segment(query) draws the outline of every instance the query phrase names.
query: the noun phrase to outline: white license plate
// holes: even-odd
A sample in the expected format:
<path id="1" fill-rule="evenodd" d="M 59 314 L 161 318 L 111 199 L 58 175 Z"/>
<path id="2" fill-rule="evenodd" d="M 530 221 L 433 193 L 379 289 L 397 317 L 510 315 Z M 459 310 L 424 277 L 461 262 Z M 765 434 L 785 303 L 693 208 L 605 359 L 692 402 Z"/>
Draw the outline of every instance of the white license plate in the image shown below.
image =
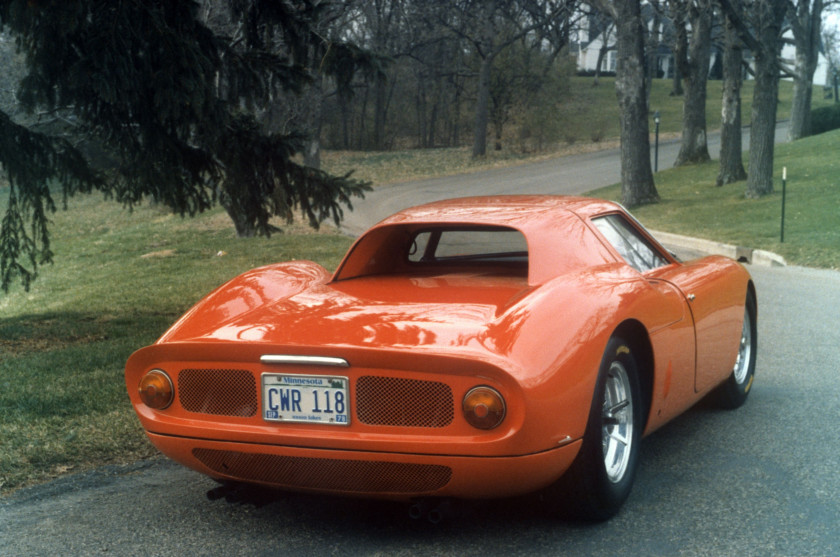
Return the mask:
<path id="1" fill-rule="evenodd" d="M 316 423 L 335 425 L 349 425 L 350 414 L 348 388 L 348 378 L 333 376 L 319 376 L 284 374 L 262 374 L 262 407 L 264 420 L 279 422 Z"/>

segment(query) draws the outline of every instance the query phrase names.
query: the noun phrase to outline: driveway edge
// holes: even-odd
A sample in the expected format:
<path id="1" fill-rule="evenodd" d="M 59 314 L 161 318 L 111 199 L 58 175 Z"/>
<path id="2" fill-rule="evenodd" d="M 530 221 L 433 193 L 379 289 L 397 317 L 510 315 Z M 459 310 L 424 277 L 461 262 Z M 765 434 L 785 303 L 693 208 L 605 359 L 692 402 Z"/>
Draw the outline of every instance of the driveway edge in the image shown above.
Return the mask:
<path id="1" fill-rule="evenodd" d="M 722 243 L 714 241 L 658 231 L 650 231 L 664 246 L 678 252 L 688 252 L 692 254 L 716 255 L 723 255 L 739 261 L 755 265 L 766 266 L 788 266 L 785 260 L 781 255 L 768 251 Z"/>

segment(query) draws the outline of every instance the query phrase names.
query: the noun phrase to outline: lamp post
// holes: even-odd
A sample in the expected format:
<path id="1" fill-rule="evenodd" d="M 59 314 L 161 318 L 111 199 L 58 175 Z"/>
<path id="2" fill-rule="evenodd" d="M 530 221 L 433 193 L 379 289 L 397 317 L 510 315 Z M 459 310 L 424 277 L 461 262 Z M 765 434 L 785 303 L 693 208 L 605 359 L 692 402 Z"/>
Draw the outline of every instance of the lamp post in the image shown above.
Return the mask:
<path id="1" fill-rule="evenodd" d="M 657 110 L 654 115 L 655 131 L 655 147 L 654 168 L 654 172 L 658 172 L 658 162 L 659 140 L 660 112 Z"/>

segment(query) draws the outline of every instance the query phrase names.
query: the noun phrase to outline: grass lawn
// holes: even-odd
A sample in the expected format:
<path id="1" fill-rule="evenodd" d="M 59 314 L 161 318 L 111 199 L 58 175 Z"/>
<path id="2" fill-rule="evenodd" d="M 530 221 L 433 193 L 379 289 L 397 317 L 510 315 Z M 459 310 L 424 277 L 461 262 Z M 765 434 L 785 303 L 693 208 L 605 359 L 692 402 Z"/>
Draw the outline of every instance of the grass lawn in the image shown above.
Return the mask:
<path id="1" fill-rule="evenodd" d="M 311 258 L 333 269 L 352 240 L 328 229 L 316 234 L 301 226 L 267 239 L 236 240 L 227 216 L 220 210 L 187 220 L 148 206 L 130 213 L 98 196 L 82 196 L 70 201 L 70 211 L 56 213 L 53 220 L 55 264 L 44 267 L 28 294 L 16 286 L 0 300 L 0 494 L 71 471 L 77 471 L 108 463 L 128 462 L 155 454 L 129 405 L 123 378 L 123 366 L 131 352 L 154 341 L 179 315 L 210 290 L 244 270 L 274 261 Z M 6 192 L 0 187 L 0 209 Z"/>
<path id="2" fill-rule="evenodd" d="M 186 309 L 213 288 L 246 269 L 267 263 L 293 259 L 312 259 L 333 270 L 352 240 L 327 229 L 318 233 L 294 226 L 269 239 L 236 240 L 227 216 L 219 210 L 186 221 L 156 207 L 142 207 L 130 213 L 96 196 L 81 196 L 70 201 L 70 210 L 54 214 L 52 230 L 56 264 L 44 267 L 29 293 L 16 286 L 0 299 L 0 494 L 62 474 L 108 463 L 127 462 L 155 454 L 142 433 L 126 396 L 122 366 L 132 351 L 152 342 Z M 777 174 L 789 167 L 786 243 L 778 243 L 780 193 L 753 202 L 743 199 L 743 183 L 715 189 L 716 164 L 664 171 L 656 176 L 662 203 L 634 211 L 640 219 L 654 228 L 777 251 L 793 263 L 838 268 L 840 264 L 840 186 L 836 184 L 840 131 L 778 147 Z M 388 153 L 338 153 L 325 156 L 326 169 L 336 172 L 358 167 L 357 176 L 381 184 L 427 176 L 452 174 L 534 158 L 508 150 L 474 162 L 466 148 Z M 565 102 L 589 106 L 570 118 L 568 128 L 584 129 L 602 109 L 604 125 L 617 122 L 617 113 L 609 115 L 616 102 L 611 80 L 603 79 L 599 88 L 591 88 L 591 80 L 579 79 Z M 680 100 L 667 96 L 669 82 L 657 81 L 652 96 L 652 106 L 662 106 L 663 134 L 679 130 Z M 559 151 L 594 148 L 584 135 Z M 594 192 L 601 197 L 618 198 L 617 187 Z M 781 118 L 791 89 L 783 82 Z M 591 101 L 595 89 L 604 97 L 605 108 Z M 604 129 L 602 142 L 617 135 L 617 128 Z M 714 123 L 715 103 L 710 99 L 709 121 Z M 0 186 L 0 213 L 8 191 Z M 537 156 L 557 156 L 555 151 Z"/>
<path id="3" fill-rule="evenodd" d="M 717 161 L 695 166 L 658 172 L 654 178 L 662 201 L 656 204 L 635 209 L 633 214 L 647 226 L 654 229 L 776 252 L 783 256 L 791 264 L 825 268 L 840 269 L 840 156 L 840 129 L 832 132 L 777 146 L 775 153 L 775 193 L 757 200 L 744 199 L 745 182 L 715 188 L 715 181 L 719 169 Z M 780 240 L 782 191 L 782 170 L 785 166 L 787 170 L 784 244 Z M 592 196 L 620 200 L 620 186 L 612 186 L 591 192 Z"/>

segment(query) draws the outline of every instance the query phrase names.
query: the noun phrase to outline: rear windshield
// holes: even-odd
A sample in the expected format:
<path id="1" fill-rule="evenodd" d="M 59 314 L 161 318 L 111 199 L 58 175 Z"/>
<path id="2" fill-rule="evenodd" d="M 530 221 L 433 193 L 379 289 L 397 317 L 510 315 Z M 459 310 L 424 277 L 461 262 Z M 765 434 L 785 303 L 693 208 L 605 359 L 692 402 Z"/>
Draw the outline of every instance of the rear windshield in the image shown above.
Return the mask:
<path id="1" fill-rule="evenodd" d="M 517 230 L 505 228 L 437 228 L 417 231 L 412 239 L 407 256 L 408 261 L 415 264 L 430 263 L 508 262 L 518 262 L 527 263 L 528 256 L 527 243 L 522 233 Z"/>
<path id="2" fill-rule="evenodd" d="M 452 272 L 477 272 L 512 274 L 521 277 L 528 277 L 528 248 L 524 235 L 517 230 L 505 227 L 450 225 L 436 226 L 401 226 L 397 225 L 374 229 L 363 237 L 354 247 L 336 274 L 335 280 L 343 280 L 371 275 Z"/>

